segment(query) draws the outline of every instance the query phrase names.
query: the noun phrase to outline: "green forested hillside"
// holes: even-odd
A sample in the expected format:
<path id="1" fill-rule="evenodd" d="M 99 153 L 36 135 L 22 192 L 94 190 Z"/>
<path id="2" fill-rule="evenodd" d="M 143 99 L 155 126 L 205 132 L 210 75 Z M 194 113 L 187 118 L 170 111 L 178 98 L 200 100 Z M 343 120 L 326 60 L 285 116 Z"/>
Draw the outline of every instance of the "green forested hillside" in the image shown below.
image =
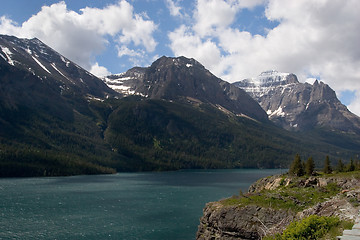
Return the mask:
<path id="1" fill-rule="evenodd" d="M 107 161 L 111 159 L 109 147 L 104 144 L 101 131 L 96 124 L 95 118 L 89 115 L 82 113 L 75 109 L 69 113 L 66 119 L 48 113 L 47 111 L 40 108 L 36 109 L 32 109 L 25 107 L 21 107 L 16 109 L 6 109 L 1 112 L 0 143 L 0 176 L 25 176 L 54 175 L 66 175 L 115 172 L 115 169 L 102 168 L 101 166 L 108 165 Z"/>
<path id="2" fill-rule="evenodd" d="M 65 118 L 50 114 L 44 109 L 19 108 L 15 109 L 1 108 L 0 165 L 0 176 L 43 176 L 106 173 L 121 171 L 169 170 L 192 168 L 231 168 L 238 167 L 269 168 L 278 167 L 287 168 L 295 153 L 313 157 L 322 161 L 325 155 L 330 155 L 333 159 L 340 157 L 347 159 L 355 154 L 357 143 L 353 141 L 353 146 L 337 147 L 324 141 L 319 142 L 323 135 L 312 136 L 306 135 L 299 136 L 276 127 L 270 123 L 262 123 L 249 119 L 220 111 L 215 106 L 207 104 L 194 105 L 161 100 L 152 100 L 139 97 L 130 97 L 121 99 L 109 99 L 105 101 L 78 101 L 75 108 Z"/>

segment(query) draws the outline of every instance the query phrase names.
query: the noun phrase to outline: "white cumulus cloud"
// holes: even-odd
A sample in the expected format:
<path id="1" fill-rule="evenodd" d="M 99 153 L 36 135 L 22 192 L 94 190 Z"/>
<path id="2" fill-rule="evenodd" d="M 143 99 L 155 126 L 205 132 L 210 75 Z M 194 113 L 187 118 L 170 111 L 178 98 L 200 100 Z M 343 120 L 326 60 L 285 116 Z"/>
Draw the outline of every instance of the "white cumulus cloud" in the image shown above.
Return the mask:
<path id="1" fill-rule="evenodd" d="M 107 68 L 103 66 L 99 66 L 98 62 L 95 63 L 95 64 L 91 66 L 90 72 L 94 75 L 101 78 L 102 77 L 111 75 L 111 71 L 110 73 Z"/>
<path id="2" fill-rule="evenodd" d="M 221 0 L 197 0 L 197 7 L 195 11 L 194 16 L 196 20 L 196 24 L 194 25 L 194 29 L 196 33 L 202 36 L 212 35 L 215 30 L 219 28 L 221 29 L 229 26 L 234 20 L 237 10 L 237 6 L 233 3 Z"/>
<path id="3" fill-rule="evenodd" d="M 323 81 L 328 84 L 338 92 L 349 90 L 356 91 L 357 96 L 360 96 L 360 50 L 359 46 L 360 32 L 360 17 L 359 13 L 360 7 L 358 0 L 323 0 L 319 1 L 307 0 L 290 1 L 286 0 L 250 1 L 222 0 L 198 0 L 196 7 L 193 12 L 193 21 L 191 26 L 182 26 L 169 33 L 170 46 L 175 55 L 183 55 L 197 59 L 213 72 L 228 81 L 233 82 L 257 75 L 263 71 L 270 69 L 275 69 L 286 72 L 292 72 L 298 75 L 300 81 L 305 81 L 308 77 L 317 76 Z M 269 21 L 275 21 L 279 23 L 272 29 L 267 29 L 267 35 L 256 35 L 238 28 L 233 24 L 242 13 L 242 8 L 252 8 L 262 3 L 265 9 L 263 16 Z M 360 116 L 360 106 L 355 101 L 348 107 Z M 208 59 L 205 54 L 209 54 Z"/>
<path id="4" fill-rule="evenodd" d="M 359 116 L 360 116 L 360 91 L 356 91 L 355 97 L 353 101 L 352 101 L 348 107 L 349 110 L 355 113 Z"/>
<path id="5" fill-rule="evenodd" d="M 182 17 L 182 13 L 181 12 L 182 8 L 180 6 L 178 1 L 174 2 L 176 1 L 170 0 L 166 0 L 165 2 L 168 9 L 169 9 L 170 13 L 170 15 L 180 17 Z"/>
<path id="6" fill-rule="evenodd" d="M 147 19 L 140 14 L 135 13 L 132 5 L 126 1 L 122 0 L 114 4 L 101 8 L 88 8 L 80 9 L 79 13 L 68 9 L 64 1 L 48 6 L 43 6 L 40 12 L 39 12 L 20 25 L 3 15 L 0 19 L 0 33 L 5 34 L 14 35 L 20 37 L 31 38 L 36 37 L 69 58 L 90 71 L 95 59 L 95 56 L 103 51 L 107 46 L 107 37 L 112 37 L 119 46 L 128 46 L 132 45 L 150 52 L 154 51 L 157 44 L 152 35 L 157 27 L 153 21 Z"/>
<path id="7" fill-rule="evenodd" d="M 215 43 L 210 40 L 204 42 L 199 36 L 194 34 L 191 30 L 184 25 L 183 25 L 177 29 L 173 32 L 169 33 L 169 37 L 171 41 L 171 45 L 170 46 L 174 53 L 178 56 L 185 56 L 191 58 L 191 56 L 212 70 L 214 74 L 221 73 L 218 64 L 221 60 L 221 54 L 218 48 Z"/>

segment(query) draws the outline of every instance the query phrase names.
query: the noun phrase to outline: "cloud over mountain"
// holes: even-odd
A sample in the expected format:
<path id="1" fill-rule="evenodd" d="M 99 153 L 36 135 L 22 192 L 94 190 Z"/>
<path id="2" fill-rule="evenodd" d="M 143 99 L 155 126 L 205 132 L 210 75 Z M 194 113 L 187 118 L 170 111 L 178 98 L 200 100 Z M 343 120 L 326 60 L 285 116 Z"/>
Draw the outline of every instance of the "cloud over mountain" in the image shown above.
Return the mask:
<path id="1" fill-rule="evenodd" d="M 106 6 L 102 9 L 88 7 L 80 9 L 79 13 L 68 9 L 64 1 L 48 6 L 43 6 L 40 12 L 30 18 L 25 22 L 19 25 L 10 19 L 4 16 L 0 20 L 0 33 L 29 38 L 36 37 L 40 39 L 50 46 L 79 64 L 89 70 L 91 69 L 92 65 L 96 66 L 95 57 L 107 47 L 109 39 L 115 42 L 119 49 L 122 47 L 133 48 L 132 51 L 141 51 L 144 49 L 149 52 L 154 51 L 157 43 L 152 35 L 156 28 L 156 26 L 153 21 L 147 19 L 147 17 L 140 14 L 134 13 L 133 6 L 126 1 L 122 0 L 114 4 Z"/>
<path id="2" fill-rule="evenodd" d="M 198 0 L 192 17 L 193 21 L 191 26 L 182 26 L 169 33 L 170 45 L 175 55 L 183 55 L 197 59 L 216 74 L 232 82 L 256 75 L 267 69 L 277 69 L 281 71 L 293 72 L 298 75 L 300 80 L 305 81 L 307 77 L 315 76 L 320 78 L 338 91 L 356 90 L 356 97 L 350 107 L 353 112 L 360 114 L 360 108 L 356 102 L 360 102 L 360 71 L 359 67 L 360 61 L 360 50 L 357 43 L 360 38 L 360 19 L 358 15 L 359 5 L 356 0 L 343 1 L 335 0 L 313 1 L 309 0 L 293 1 L 280 0 L 258 1 L 234 1 L 208 0 Z M 271 29 L 266 29 L 267 34 L 261 35 L 253 34 L 236 26 L 235 21 L 245 10 L 251 11 L 257 4 L 258 8 L 264 7 L 264 17 L 268 21 L 277 22 L 277 26 Z"/>

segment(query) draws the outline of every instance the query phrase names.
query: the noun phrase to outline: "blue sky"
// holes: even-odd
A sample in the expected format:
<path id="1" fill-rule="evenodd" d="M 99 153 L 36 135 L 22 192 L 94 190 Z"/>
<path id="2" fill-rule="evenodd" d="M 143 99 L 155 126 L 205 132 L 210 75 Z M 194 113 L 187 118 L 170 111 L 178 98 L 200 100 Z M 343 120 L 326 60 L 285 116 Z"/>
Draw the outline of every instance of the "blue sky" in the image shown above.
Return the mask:
<path id="1" fill-rule="evenodd" d="M 16 0 L 3 2 L 0 12 L 0 33 L 29 38 L 36 37 L 62 54 L 98 76 L 123 72 L 134 66 L 148 66 L 160 56 L 183 56 L 195 58 L 213 73 L 227 81 L 232 82 L 259 75 L 263 71 L 274 69 L 283 72 L 291 72 L 296 74 L 300 81 L 304 82 L 314 77 L 330 85 L 351 111 L 360 114 L 360 49 L 357 45 L 360 41 L 360 5 L 358 0 L 323 0 L 319 1 L 307 0 L 191 0 L 66 0 L 62 1 Z"/>
<path id="2" fill-rule="evenodd" d="M 180 13 L 184 16 L 172 16 L 169 7 L 169 1 L 165 0 L 134 0 L 128 2 L 133 6 L 135 14 L 142 14 L 146 15 L 145 19 L 153 21 L 156 26 L 153 36 L 157 43 L 156 49 L 153 52 L 147 53 L 147 58 L 133 59 L 126 56 L 119 57 L 117 53 L 116 43 L 112 36 L 103 36 L 108 41 L 106 48 L 102 50 L 94 56 L 93 62 L 98 62 L 99 65 L 104 66 L 112 73 L 116 73 L 125 71 L 135 65 L 148 66 L 154 59 L 163 55 L 170 56 L 175 56 L 169 45 L 168 33 L 172 31 L 182 24 L 192 24 L 192 12 L 196 7 L 196 1 L 172 1 L 176 4 L 181 7 Z M 12 20 L 19 26 L 41 11 L 43 6 L 49 6 L 56 4 L 62 1 L 50 0 L 46 1 L 30 0 L 17 0 L 8 2 L 0 10 L 0 15 Z M 272 28 L 278 24 L 276 21 L 268 21 L 264 14 L 265 5 L 258 5 L 249 9 L 244 7 L 231 25 L 236 28 L 256 34 L 266 35 L 266 28 Z M 64 1 L 68 10 L 81 14 L 80 10 L 86 7 L 102 9 L 107 6 L 116 4 L 120 1 L 108 0 L 97 1 L 73 0 Z M 126 45 L 130 48 L 136 48 L 132 42 Z M 46 40 L 39 38 L 42 40 L 46 42 Z"/>

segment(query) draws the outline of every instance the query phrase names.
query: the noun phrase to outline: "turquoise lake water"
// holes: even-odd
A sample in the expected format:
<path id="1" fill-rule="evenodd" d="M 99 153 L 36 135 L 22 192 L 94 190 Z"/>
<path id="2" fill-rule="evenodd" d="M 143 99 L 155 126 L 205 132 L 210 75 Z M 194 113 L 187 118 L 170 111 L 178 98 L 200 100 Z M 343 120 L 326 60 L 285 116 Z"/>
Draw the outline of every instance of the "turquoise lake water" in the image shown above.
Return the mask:
<path id="1" fill-rule="evenodd" d="M 257 170 L 239 169 L 241 170 L 210 170 L 145 173 L 121 173 L 113 175 L 80 176 L 66 177 L 42 178 L 15 178 L 0 179 L 0 239 L 106 239 L 135 239 L 147 240 L 163 239 L 180 240 L 194 239 L 202 212 L 202 210 L 207 202 L 219 200 L 239 193 L 239 189 L 246 192 L 251 183 L 262 177 L 283 172 L 285 171 L 277 169 Z"/>

